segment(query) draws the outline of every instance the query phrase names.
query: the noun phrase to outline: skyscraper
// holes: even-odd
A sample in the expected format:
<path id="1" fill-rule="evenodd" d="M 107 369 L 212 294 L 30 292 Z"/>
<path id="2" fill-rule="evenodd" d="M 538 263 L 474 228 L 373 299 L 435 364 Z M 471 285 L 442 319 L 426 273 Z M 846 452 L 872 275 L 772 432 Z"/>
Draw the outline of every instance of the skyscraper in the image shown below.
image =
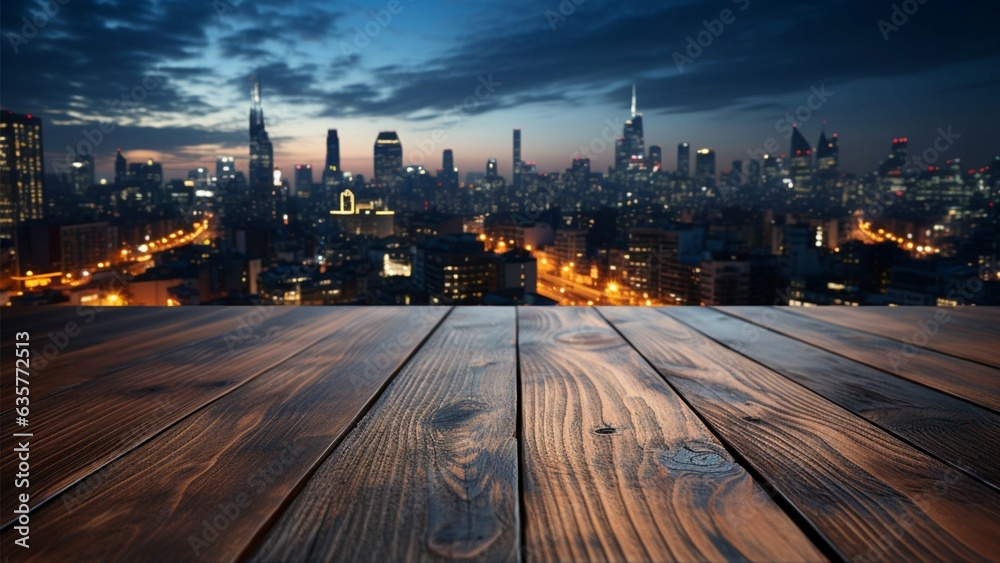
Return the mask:
<path id="1" fill-rule="evenodd" d="M 521 129 L 513 129 L 513 171 L 512 178 L 515 189 L 519 188 L 520 184 L 523 165 L 521 158 Z"/>
<path id="2" fill-rule="evenodd" d="M 255 200 L 260 204 L 265 204 L 267 200 L 257 199 L 269 197 L 272 191 L 274 163 L 273 147 L 265 127 L 264 115 L 261 103 L 261 91 L 260 78 L 258 75 L 253 81 L 251 107 L 249 125 L 250 156 L 249 169 L 249 184 Z"/>
<path id="3" fill-rule="evenodd" d="M 690 176 L 691 163 L 690 158 L 690 147 L 689 143 L 682 143 L 678 145 L 677 154 L 677 171 L 680 176 L 685 178 Z"/>
<path id="4" fill-rule="evenodd" d="M 633 84 L 632 88 L 631 111 L 631 118 L 625 122 L 623 130 L 623 138 L 621 150 L 624 154 L 622 161 L 627 168 L 642 168 L 644 165 L 645 151 L 643 121 L 642 113 L 637 113 L 636 86 Z"/>
<path id="5" fill-rule="evenodd" d="M 125 184 L 128 178 L 127 175 L 127 161 L 123 156 L 120 148 L 118 148 L 115 163 L 115 185 L 121 186 Z"/>
<path id="6" fill-rule="evenodd" d="M 12 228 L 23 222 L 43 218 L 44 209 L 43 192 L 44 170 L 42 140 L 42 122 L 40 117 L 4 111 L 0 115 L 0 238 L 10 238 Z"/>
<path id="7" fill-rule="evenodd" d="M 446 147 L 442 154 L 442 167 L 439 173 L 439 186 L 452 190 L 458 188 L 459 180 L 459 173 L 457 168 L 454 163 L 454 155 L 452 149 Z"/>
<path id="8" fill-rule="evenodd" d="M 216 175 L 217 183 L 221 185 L 226 185 L 228 181 L 234 179 L 236 175 L 235 158 L 231 156 L 216 156 Z"/>
<path id="9" fill-rule="evenodd" d="M 313 181 L 313 172 L 311 164 L 296 164 L 295 166 L 294 187 L 296 194 L 310 193 Z"/>
<path id="10" fill-rule="evenodd" d="M 653 145 L 649 147 L 648 165 L 651 169 L 662 170 L 662 149 L 660 145 Z"/>
<path id="11" fill-rule="evenodd" d="M 329 129 L 326 142 L 326 160 L 322 175 L 322 181 L 325 186 L 332 186 L 338 184 L 343 177 L 343 171 L 341 167 L 339 144 L 339 138 L 337 129 Z"/>
<path id="12" fill-rule="evenodd" d="M 374 182 L 381 184 L 395 184 L 401 177 L 403 166 L 403 153 L 401 143 L 396 131 L 383 131 L 378 134 L 374 147 Z"/>
<path id="13" fill-rule="evenodd" d="M 824 128 L 821 133 L 816 150 L 817 165 L 817 169 L 822 171 L 829 170 L 836 170 L 839 166 L 839 157 L 838 134 L 834 133 L 831 137 L 827 138 Z"/>
<path id="14" fill-rule="evenodd" d="M 69 176 L 67 179 L 73 190 L 76 195 L 84 195 L 89 187 L 95 183 L 94 164 L 94 158 L 90 155 L 76 157 L 72 163 Z"/>
<path id="15" fill-rule="evenodd" d="M 700 179 L 709 179 L 714 180 L 716 173 L 716 155 L 714 150 L 706 148 L 702 148 L 696 152 L 695 171 L 695 176 Z"/>
<path id="16" fill-rule="evenodd" d="M 790 159 L 789 163 L 791 180 L 796 197 L 803 198 L 810 196 L 812 191 L 813 162 L 812 147 L 794 124 L 793 126 Z"/>
<path id="17" fill-rule="evenodd" d="M 489 158 L 486 165 L 486 172 L 485 172 L 487 180 L 496 180 L 498 177 L 498 171 L 497 160 L 494 158 Z"/>

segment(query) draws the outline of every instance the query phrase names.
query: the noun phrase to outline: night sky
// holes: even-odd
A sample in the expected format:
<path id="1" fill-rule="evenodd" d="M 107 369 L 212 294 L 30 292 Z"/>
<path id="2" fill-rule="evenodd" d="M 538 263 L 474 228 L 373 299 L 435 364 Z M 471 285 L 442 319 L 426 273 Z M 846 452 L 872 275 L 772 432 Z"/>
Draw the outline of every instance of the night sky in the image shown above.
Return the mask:
<path id="1" fill-rule="evenodd" d="M 814 145 L 825 119 L 828 133 L 840 132 L 843 170 L 869 173 L 888 151 L 892 136 L 909 136 L 911 152 L 930 147 L 942 127 L 962 136 L 944 157 L 961 157 L 968 167 L 984 165 L 1000 151 L 1000 6 L 996 1 L 744 0 L 632 2 L 593 0 L 560 0 L 486 2 L 440 1 L 302 2 L 290 6 L 285 0 L 183 0 L 163 2 L 68 0 L 4 0 L 2 18 L 2 107 L 43 116 L 47 167 L 66 158 L 66 145 L 75 146 L 102 122 L 116 125 L 96 146 L 98 177 L 111 178 L 114 153 L 119 146 L 130 160 L 153 158 L 164 163 L 168 179 L 184 177 L 190 168 L 213 165 L 216 154 L 234 154 L 246 172 L 250 75 L 261 72 L 265 115 L 278 166 L 289 172 L 295 163 L 323 164 L 327 128 L 339 128 L 344 169 L 370 176 L 373 144 L 378 130 L 397 129 L 403 143 L 405 163 L 420 161 L 415 149 L 421 143 L 431 155 L 422 162 L 436 170 L 443 148 L 453 148 L 460 171 L 482 170 L 487 157 L 497 157 L 503 175 L 511 175 L 511 128 L 522 127 L 524 159 L 538 162 L 540 172 L 562 171 L 584 144 L 601 150 L 606 128 L 628 118 L 632 82 L 637 84 L 639 109 L 645 116 L 646 144 L 663 144 L 665 165 L 673 169 L 677 142 L 716 148 L 721 169 L 772 139 L 788 150 L 784 117 L 809 101 L 812 87 L 833 93 L 804 119 L 793 118 Z M 705 20 L 716 20 L 728 8 L 730 20 L 700 53 L 678 69 L 674 53 L 687 56 L 688 38 L 708 40 Z M 604 170 L 613 160 L 613 146 L 593 153 L 595 170 Z M 896 30 L 878 22 L 893 24 L 893 4 L 914 11 Z M 376 22 L 371 11 L 396 9 L 385 26 Z M 460 115 L 452 109 L 470 97 L 472 111 Z M 138 102 L 130 110 L 115 102 L 124 96 Z M 41 17 L 46 3 L 59 7 L 54 16 Z M 24 28 L 33 16 L 45 25 Z"/>

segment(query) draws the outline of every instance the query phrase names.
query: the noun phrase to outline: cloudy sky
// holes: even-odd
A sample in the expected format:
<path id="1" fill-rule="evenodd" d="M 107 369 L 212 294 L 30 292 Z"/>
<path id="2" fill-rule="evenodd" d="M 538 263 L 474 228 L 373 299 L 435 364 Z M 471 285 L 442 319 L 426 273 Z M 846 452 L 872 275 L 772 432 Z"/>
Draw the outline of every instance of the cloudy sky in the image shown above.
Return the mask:
<path id="1" fill-rule="evenodd" d="M 626 0 L 510 0 L 491 2 L 448 0 L 380 0 L 353 2 L 266 0 L 174 0 L 157 2 L 112 0 L 3 0 L 0 99 L 5 109 L 43 116 L 47 164 L 66 159 L 67 148 L 94 142 L 99 176 L 110 177 L 117 146 L 130 158 L 163 160 L 170 179 L 198 166 L 212 166 L 216 154 L 234 154 L 246 170 L 250 75 L 262 78 L 265 117 L 275 148 L 277 165 L 288 171 L 296 162 L 322 167 L 327 128 L 339 129 L 345 169 L 370 175 L 373 143 L 379 130 L 397 129 L 404 146 L 404 160 L 437 169 L 443 148 L 453 148 L 461 171 L 482 169 L 487 158 L 496 157 L 505 176 L 511 172 L 511 128 L 522 128 L 524 159 L 536 161 L 542 171 L 564 170 L 574 154 L 590 153 L 598 170 L 612 161 L 608 127 L 628 117 L 631 83 L 638 84 L 639 111 L 644 112 L 647 144 L 662 144 L 667 167 L 674 167 L 676 143 L 715 148 L 724 164 L 775 142 L 787 151 L 786 121 L 790 112 L 813 144 L 822 126 L 840 134 L 843 167 L 854 172 L 867 173 L 884 157 L 893 136 L 909 136 L 911 151 L 931 147 L 941 127 L 961 136 L 945 155 L 979 167 L 1000 152 L 997 130 L 1000 123 L 1000 8 L 994 0 L 836 0 L 739 0 L 634 2 Z"/>

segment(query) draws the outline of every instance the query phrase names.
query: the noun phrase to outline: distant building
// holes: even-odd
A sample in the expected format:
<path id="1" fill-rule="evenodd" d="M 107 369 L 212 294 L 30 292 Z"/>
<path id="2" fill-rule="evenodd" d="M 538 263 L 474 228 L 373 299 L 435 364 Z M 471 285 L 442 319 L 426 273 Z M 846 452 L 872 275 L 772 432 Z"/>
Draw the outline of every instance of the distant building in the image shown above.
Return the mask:
<path id="1" fill-rule="evenodd" d="M 313 172 L 311 164 L 295 164 L 294 188 L 295 192 L 299 197 L 305 197 L 309 195 L 311 191 L 313 182 Z"/>
<path id="2" fill-rule="evenodd" d="M 677 170 L 679 177 L 686 178 L 690 176 L 691 165 L 690 156 L 690 147 L 689 143 L 682 143 L 678 145 L 677 152 Z"/>
<path id="3" fill-rule="evenodd" d="M 695 177 L 702 180 L 709 179 L 714 180 L 716 176 L 716 154 L 714 150 L 706 148 L 702 148 L 696 152 L 695 169 Z"/>
<path id="4" fill-rule="evenodd" d="M 8 239 L 12 237 L 12 230 L 16 225 L 29 221 L 42 219 L 44 214 L 44 164 L 42 138 L 42 121 L 40 117 L 29 114 L 17 114 L 10 111 L 1 111 L 0 116 L 0 238 Z"/>
<path id="5" fill-rule="evenodd" d="M 337 185 L 343 178 L 343 171 L 341 167 L 339 138 L 337 129 L 329 129 L 326 142 L 326 157 L 325 164 L 322 175 L 322 181 L 325 186 L 329 187 Z"/>
<path id="6" fill-rule="evenodd" d="M 346 234 L 353 236 L 365 236 L 380 239 L 392 236 L 394 232 L 394 211 L 382 208 L 380 202 L 357 203 L 354 194 L 351 190 L 343 190 L 339 198 L 339 208 L 330 211 L 331 221 L 335 224 Z"/>
<path id="7" fill-rule="evenodd" d="M 275 194 L 274 185 L 274 162 L 273 145 L 266 130 L 263 110 L 261 103 L 261 81 L 259 76 L 253 80 L 252 97 L 249 125 L 249 151 L 250 155 L 249 170 L 249 187 L 252 194 L 251 205 L 253 209 L 253 217 L 258 220 L 269 221 L 274 219 L 274 207 L 271 201 Z"/>
<path id="8" fill-rule="evenodd" d="M 396 183 L 400 180 L 403 170 L 403 150 L 399 137 L 395 131 L 383 131 L 378 134 L 374 147 L 374 181 L 379 184 L 391 185 Z"/>

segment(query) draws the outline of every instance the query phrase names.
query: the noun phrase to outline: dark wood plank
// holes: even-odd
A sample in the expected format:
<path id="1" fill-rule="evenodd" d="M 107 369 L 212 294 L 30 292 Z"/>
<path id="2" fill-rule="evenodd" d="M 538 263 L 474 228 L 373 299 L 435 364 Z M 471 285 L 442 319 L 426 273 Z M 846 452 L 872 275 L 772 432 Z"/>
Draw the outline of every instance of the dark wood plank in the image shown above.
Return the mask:
<path id="1" fill-rule="evenodd" d="M 32 347 L 32 368 L 29 372 L 31 399 L 35 402 L 54 393 L 66 390 L 114 371 L 132 363 L 232 330 L 241 311 L 231 307 L 189 308 L 183 311 L 178 307 L 147 310 L 147 315 L 135 316 L 121 314 L 129 308 L 123 307 L 102 312 L 93 322 L 104 321 L 101 325 L 90 326 L 85 324 L 87 317 L 63 322 L 53 329 L 65 332 L 65 322 L 77 322 L 80 328 L 77 336 L 53 336 L 54 340 L 66 345 L 56 355 L 50 356 L 42 350 L 52 342 L 54 352 L 58 346 L 48 337 L 38 333 L 37 345 Z M 9 372 L 1 376 L 2 412 L 8 411 L 15 406 L 13 388 L 15 383 L 13 362 L 4 362 Z"/>
<path id="2" fill-rule="evenodd" d="M 592 308 L 526 308 L 519 311 L 519 338 L 522 386 L 524 504 L 526 521 L 525 548 L 530 560 L 545 561 L 789 560 L 823 560 L 824 556 L 725 449 L 662 379 Z"/>
<path id="3" fill-rule="evenodd" d="M 1000 338 L 1000 308 L 976 307 L 963 310 L 955 308 L 909 307 L 874 308 L 850 307 L 812 307 L 789 309 L 794 313 L 853 329 L 875 334 L 908 344 L 931 349 L 946 354 L 1000 367 L 1000 356 L 998 342 Z"/>
<path id="4" fill-rule="evenodd" d="M 720 310 L 848 358 L 947 393 L 1000 412 L 1000 371 L 995 368 L 949 356 L 928 349 L 914 347 L 900 342 L 794 314 L 782 308 L 722 307 Z M 761 322 L 763 312 L 767 310 L 767 318 Z"/>
<path id="5" fill-rule="evenodd" d="M 234 389 L 260 373 L 294 355 L 323 336 L 325 328 L 335 321 L 321 308 L 274 308 L 263 310 L 244 308 L 244 315 L 263 315 L 247 332 L 236 332 L 242 321 L 233 321 L 233 331 L 125 368 L 68 392 L 55 394 L 32 403 L 29 431 L 34 433 L 34 441 L 46 445 L 32 450 L 31 497 L 32 508 L 140 444 L 204 405 Z M 13 475 L 17 460 L 13 448 L 6 448 L 0 454 L 0 472 Z M 9 506 L 15 493 L 11 480 L 3 480 L 1 497 L 5 507 Z M 12 411 L 2 417 L 4 428 L 14 428 Z M 242 339 L 236 345 L 230 339 L 235 333 Z M 12 514 L 4 516 L 5 527 L 10 524 Z"/>
<path id="6" fill-rule="evenodd" d="M 30 334 L 33 350 L 41 351 L 42 347 L 49 342 L 48 335 L 65 332 L 67 325 L 71 323 L 80 329 L 80 336 L 69 339 L 68 346 L 79 350 L 83 345 L 83 341 L 106 332 L 115 330 L 115 326 L 123 322 L 154 318 L 159 315 L 155 310 L 132 307 L 111 307 L 99 308 L 83 306 L 41 306 L 37 307 L 0 307 L 0 315 L 3 321 L 0 325 L 0 351 L 4 354 L 15 348 L 14 343 L 15 333 L 24 331 Z M 5 365 L 1 367 L 4 374 L 9 373 L 10 367 Z"/>
<path id="7" fill-rule="evenodd" d="M 850 560 L 981 560 L 995 558 L 1000 551 L 1000 494 L 984 484 L 913 448 L 885 431 L 795 383 L 721 345 L 653 309 L 609 308 L 601 310 L 727 443 L 738 452 L 803 515 Z"/>
<path id="8" fill-rule="evenodd" d="M 500 309 L 457 307 L 395 379 L 359 425 L 329 457 L 268 534 L 253 559 L 268 561 L 342 560 L 355 561 L 479 560 L 484 561 L 519 560 L 519 521 L 517 507 L 516 376 L 515 320 L 513 308 Z"/>
<path id="9" fill-rule="evenodd" d="M 134 561 L 155 559 L 221 561 L 234 561 L 276 515 L 282 505 L 315 466 L 319 464 L 391 376 L 447 311 L 442 308 L 358 308 L 350 309 L 324 309 L 312 331 L 319 340 L 250 382 L 197 412 L 98 473 L 98 482 L 91 486 L 85 481 L 33 513 L 32 535 L 39 538 L 31 552 L 33 558 L 50 561 L 92 559 Z"/>
<path id="10" fill-rule="evenodd" d="M 1000 490 L 1000 415 L 961 400 L 779 334 L 712 309 L 672 308 L 662 312 L 681 321 L 711 338 L 804 386 L 914 444 L 942 460 L 965 471 Z"/>

